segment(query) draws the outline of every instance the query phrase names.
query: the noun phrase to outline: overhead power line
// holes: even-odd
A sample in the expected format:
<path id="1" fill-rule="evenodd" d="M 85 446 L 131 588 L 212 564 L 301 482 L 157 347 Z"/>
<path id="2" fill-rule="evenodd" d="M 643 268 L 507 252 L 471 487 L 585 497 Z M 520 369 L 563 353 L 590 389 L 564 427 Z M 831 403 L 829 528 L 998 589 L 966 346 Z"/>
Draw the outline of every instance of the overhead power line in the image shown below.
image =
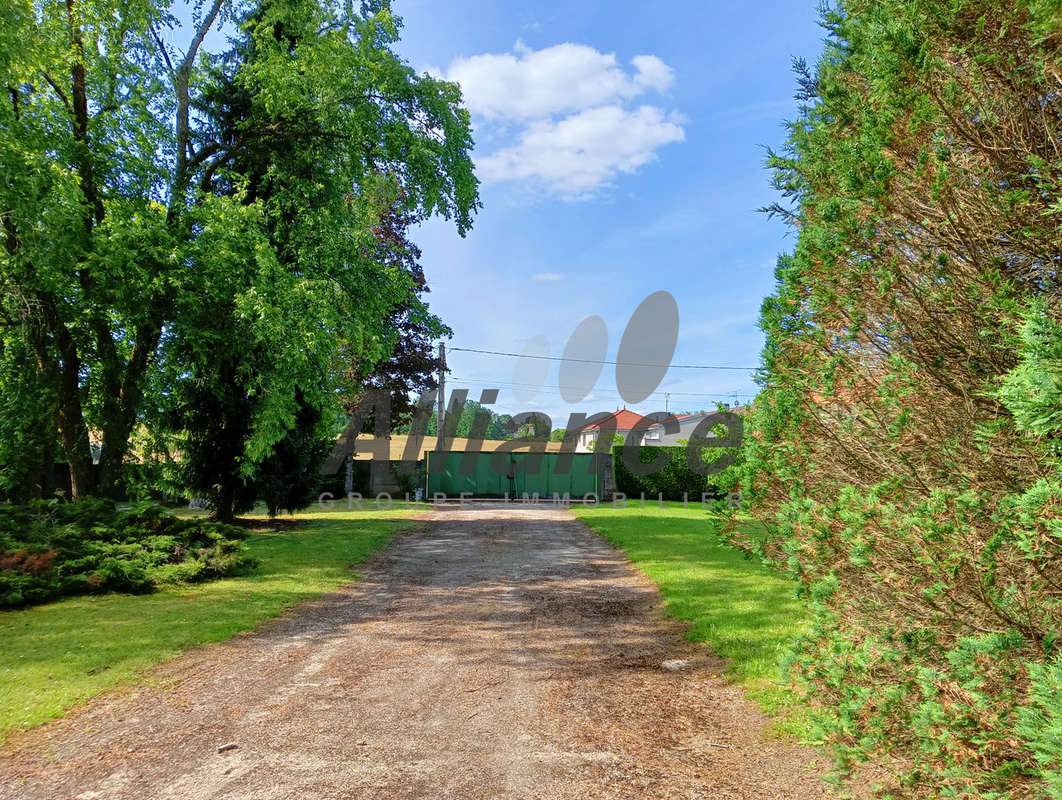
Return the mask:
<path id="1" fill-rule="evenodd" d="M 515 383 L 510 381 L 494 380 L 448 376 L 450 381 L 457 383 L 468 383 L 497 388 L 529 389 L 555 395 L 559 394 L 555 389 L 580 389 L 585 387 L 549 386 L 538 386 L 528 383 Z M 677 397 L 709 398 L 713 397 L 726 398 L 734 398 L 738 397 L 749 398 L 755 397 L 754 394 L 742 392 L 681 392 L 661 389 L 653 392 L 651 396 L 662 395 L 669 395 Z M 621 397 L 618 393 L 604 389 L 593 388 L 594 394 L 607 394 L 612 396 Z"/>
<path id="2" fill-rule="evenodd" d="M 751 371 L 758 369 L 757 367 L 703 365 L 653 364 L 604 360 L 570 358 L 550 356 L 522 354 L 452 346 L 449 350 L 465 352 L 509 357 L 594 364 L 604 364 L 620 366 L 685 369 L 718 370 Z"/>

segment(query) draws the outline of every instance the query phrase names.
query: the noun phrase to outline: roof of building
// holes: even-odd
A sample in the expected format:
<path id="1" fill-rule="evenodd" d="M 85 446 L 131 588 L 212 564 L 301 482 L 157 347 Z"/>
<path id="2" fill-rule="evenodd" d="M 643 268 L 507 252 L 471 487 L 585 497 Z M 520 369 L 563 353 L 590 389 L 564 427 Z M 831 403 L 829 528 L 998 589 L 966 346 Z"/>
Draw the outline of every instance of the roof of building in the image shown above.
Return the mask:
<path id="1" fill-rule="evenodd" d="M 684 423 L 702 419 L 709 415 L 706 413 L 701 413 L 697 414 L 673 414 L 674 420 L 680 423 Z M 665 424 L 665 420 L 660 420 L 649 426 L 651 428 L 663 427 Z"/>
<path id="2" fill-rule="evenodd" d="M 631 431 L 637 423 L 643 419 L 642 415 L 635 413 L 624 408 L 612 413 L 607 417 L 597 422 L 581 426 L 578 430 L 593 430 L 602 428 L 605 423 L 608 423 L 608 427 L 613 426 L 609 419 L 614 417 L 615 427 L 616 431 Z"/>
<path id="3" fill-rule="evenodd" d="M 692 414 L 675 414 L 674 417 L 680 423 L 685 423 L 694 420 L 700 420 L 706 417 L 720 412 L 715 411 Z M 748 413 L 751 407 L 749 406 L 734 406 L 724 411 L 742 416 Z M 663 427 L 664 422 L 660 421 L 648 427 L 652 428 Z"/>
<path id="4" fill-rule="evenodd" d="M 406 449 L 411 437 L 403 434 L 392 434 L 386 441 L 389 460 L 396 461 L 407 460 Z M 376 438 L 371 434 L 359 434 L 356 443 L 355 460 L 370 460 L 374 458 L 373 444 Z M 408 460 L 422 460 L 427 452 L 436 451 L 437 441 L 436 436 L 425 436 L 413 452 L 408 456 Z M 455 438 L 448 441 L 448 447 L 451 452 L 465 452 L 469 440 L 465 438 Z M 479 448 L 480 452 L 491 453 L 497 450 L 506 440 L 484 440 Z M 545 452 L 560 452 L 561 442 L 547 442 Z M 526 447 L 532 443 L 524 441 L 517 443 Z"/>

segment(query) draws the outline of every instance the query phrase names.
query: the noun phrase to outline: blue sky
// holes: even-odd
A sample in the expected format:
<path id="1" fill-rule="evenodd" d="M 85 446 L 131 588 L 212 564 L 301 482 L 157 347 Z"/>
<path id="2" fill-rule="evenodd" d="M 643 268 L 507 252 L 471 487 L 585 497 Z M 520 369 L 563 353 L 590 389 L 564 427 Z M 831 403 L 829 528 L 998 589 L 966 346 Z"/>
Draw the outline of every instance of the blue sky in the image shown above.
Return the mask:
<path id="1" fill-rule="evenodd" d="M 431 289 L 430 306 L 456 331 L 451 345 L 519 353 L 527 348 L 560 356 L 572 331 L 587 315 L 600 314 L 609 329 L 608 359 L 613 360 L 629 316 L 646 296 L 661 289 L 673 293 L 681 316 L 675 364 L 756 366 L 763 341 L 756 322 L 761 299 L 772 290 L 775 257 L 793 244 L 783 225 L 755 210 L 776 199 L 763 166 L 765 146 L 784 141 L 783 121 L 796 115 L 791 57 L 815 60 L 823 37 L 813 2 L 596 2 L 517 3 L 482 0 L 396 0 L 394 9 L 405 21 L 400 51 L 413 66 L 462 82 L 475 126 L 483 208 L 465 240 L 443 221 L 428 222 L 417 233 Z M 525 360 L 455 352 L 449 357 L 453 388 L 468 388 L 473 399 L 488 385 L 501 390 L 496 411 L 545 410 L 562 427 L 570 410 L 597 412 L 622 406 L 612 369 L 606 366 L 591 396 L 573 410 L 559 396 L 556 362 L 546 371 L 543 388 L 531 397 L 526 388 L 543 377 Z M 642 412 L 664 410 L 664 391 L 671 391 L 671 410 L 694 410 L 756 391 L 746 372 L 671 369 L 657 394 L 633 408 Z"/>
<path id="2" fill-rule="evenodd" d="M 791 59 L 798 55 L 813 63 L 822 47 L 816 0 L 734 2 L 674 0 L 667 4 L 610 0 L 566 0 L 549 3 L 500 0 L 394 0 L 394 10 L 405 22 L 398 50 L 413 67 L 459 81 L 473 116 L 483 207 L 466 239 L 441 219 L 427 222 L 416 232 L 431 290 L 430 305 L 456 332 L 449 346 L 561 356 L 571 332 L 591 314 L 603 317 L 608 333 L 607 359 L 614 360 L 628 319 L 644 298 L 663 289 L 673 294 L 679 307 L 679 336 L 672 364 L 756 367 L 763 344 L 757 321 L 761 301 L 772 289 L 775 258 L 794 243 L 782 224 L 755 210 L 777 199 L 764 166 L 765 147 L 785 140 L 784 122 L 797 114 Z M 607 412 L 623 405 L 611 366 L 605 366 L 590 396 L 573 408 L 560 397 L 557 363 L 451 352 L 449 388 L 466 388 L 474 400 L 484 388 L 499 388 L 496 412 L 545 411 L 562 428 L 570 411 Z M 695 411 L 722 401 L 745 402 L 756 392 L 750 371 L 670 369 L 656 393 L 632 408 L 643 413 L 664 410 L 667 391 L 672 411 Z M 215 30 L 206 45 L 217 50 L 225 36 Z"/>

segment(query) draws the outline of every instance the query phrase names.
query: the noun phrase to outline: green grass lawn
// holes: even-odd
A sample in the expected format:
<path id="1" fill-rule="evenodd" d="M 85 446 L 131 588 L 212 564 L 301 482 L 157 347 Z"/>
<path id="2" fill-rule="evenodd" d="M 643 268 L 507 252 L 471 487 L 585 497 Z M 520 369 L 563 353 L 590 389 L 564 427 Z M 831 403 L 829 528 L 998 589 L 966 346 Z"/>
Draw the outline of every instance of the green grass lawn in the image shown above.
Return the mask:
<path id="1" fill-rule="evenodd" d="M 617 509 L 605 504 L 594 507 L 572 506 L 575 515 L 628 555 L 635 565 L 659 586 L 671 615 L 690 624 L 688 638 L 708 645 L 714 653 L 729 660 L 728 676 L 745 686 L 765 711 L 782 715 L 782 729 L 800 729 L 804 725 L 780 679 L 780 664 L 791 641 L 806 621 L 805 609 L 795 596 L 793 583 L 722 543 L 717 535 L 720 523 L 712 515 L 692 502 L 687 510 L 679 503 L 665 503 L 663 509 L 650 500 L 643 509 L 633 500 L 626 509 Z"/>
<path id="2" fill-rule="evenodd" d="M 149 668 L 194 645 L 224 640 L 278 615 L 290 607 L 352 581 L 356 576 L 350 569 L 384 545 L 396 531 L 415 524 L 408 519 L 418 511 L 405 509 L 379 510 L 347 511 L 339 502 L 334 512 L 316 511 L 295 515 L 310 522 L 304 527 L 285 532 L 250 534 L 247 546 L 261 564 L 252 574 L 205 583 L 171 587 L 146 595 L 113 594 L 72 598 L 22 610 L 0 612 L 0 742 L 16 730 L 28 729 L 63 714 L 69 708 L 111 688 L 135 682 Z"/>

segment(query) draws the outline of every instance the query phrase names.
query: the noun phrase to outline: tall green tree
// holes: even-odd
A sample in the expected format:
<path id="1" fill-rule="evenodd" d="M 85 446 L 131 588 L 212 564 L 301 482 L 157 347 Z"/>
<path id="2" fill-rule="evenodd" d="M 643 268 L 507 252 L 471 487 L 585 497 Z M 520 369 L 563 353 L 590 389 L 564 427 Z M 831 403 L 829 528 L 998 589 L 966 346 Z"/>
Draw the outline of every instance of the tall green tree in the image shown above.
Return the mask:
<path id="1" fill-rule="evenodd" d="M 422 215 L 442 214 L 467 231 L 477 201 L 468 122 L 457 86 L 416 74 L 392 52 L 399 26 L 387 3 L 282 2 L 254 4 L 213 0 L 182 29 L 163 0 L 134 0 L 120 5 L 94 0 L 59 4 L 14 0 L 0 32 L 0 74 L 9 96 L 0 109 L 0 153 L 6 178 L 0 190 L 5 247 L 0 268 L 5 307 L 19 311 L 4 329 L 33 354 L 32 371 L 21 365 L 23 385 L 34 381 L 54 396 L 55 424 L 71 473 L 74 496 L 117 493 L 132 430 L 143 418 L 145 389 L 153 387 L 153 410 L 187 399 L 187 384 L 215 394 L 225 408 L 225 380 L 256 399 L 249 420 L 240 408 L 235 425 L 246 425 L 239 467 L 248 476 L 293 426 L 299 411 L 296 388 L 311 406 L 322 409 L 338 369 L 333 362 L 339 341 L 372 359 L 386 355 L 380 321 L 409 295 L 408 279 L 393 274 L 369 257 L 372 227 L 401 191 L 403 207 Z M 242 50 L 214 63 L 200 52 L 207 33 L 224 19 L 243 24 Z M 236 342 L 253 355 L 241 362 L 210 367 L 211 357 L 231 351 Z M 90 434 L 100 442 L 98 471 L 92 468 Z M 179 386 L 152 374 L 162 366 Z M 169 40 L 189 42 L 176 51 Z"/>
<path id="2" fill-rule="evenodd" d="M 1062 487 L 1057 442 L 1059 360 L 1062 151 L 1062 50 L 1057 3 L 974 0 L 848 0 L 826 10 L 827 47 L 816 68 L 797 65 L 803 112 L 791 125 L 787 148 L 771 156 L 776 185 L 791 202 L 774 207 L 798 232 L 795 250 L 778 261 L 776 292 L 763 305 L 764 366 L 746 449 L 752 508 L 778 532 L 767 551 L 790 568 L 815 611 L 815 624 L 797 647 L 796 674 L 835 715 L 827 733 L 844 764 L 860 757 L 895 766 L 893 797 L 1046 797 L 1045 756 L 1057 765 L 1062 748 L 1017 728 L 1018 711 L 1050 693 L 1030 690 L 1031 675 L 1059 675 L 1040 666 L 1058 658 L 1058 632 L 1062 626 Z"/>
<path id="3" fill-rule="evenodd" d="M 5 177 L 0 194 L 6 248 L 0 266 L 6 306 L 19 308 L 19 320 L 7 320 L 9 335 L 17 322 L 27 334 L 24 340 L 33 353 L 36 381 L 54 396 L 57 428 L 70 469 L 74 495 L 114 492 L 143 393 L 143 386 L 175 296 L 182 290 L 186 271 L 186 246 L 197 201 L 191 189 L 195 178 L 206 166 L 211 153 L 192 146 L 191 107 L 196 94 L 199 50 L 206 35 L 219 18 L 224 0 L 206 5 L 185 33 L 189 45 L 179 53 L 164 51 L 160 33 L 175 24 L 163 5 L 151 2 L 72 2 L 64 4 L 13 0 L 5 10 L 0 37 L 0 77 L 8 95 L 0 108 L 0 159 Z M 92 467 L 90 428 L 100 440 L 98 481 Z M 27 374 L 19 381 L 28 384 L 35 378 Z"/>
<path id="4" fill-rule="evenodd" d="M 220 164 L 203 190 L 238 199 L 261 214 L 262 244 L 237 256 L 238 264 L 221 264 L 213 295 L 196 297 L 178 312 L 173 330 L 177 427 L 187 429 L 189 441 L 226 442 L 225 447 L 191 447 L 185 464 L 192 484 L 213 498 L 217 517 L 226 518 L 249 505 L 256 496 L 261 472 L 283 451 L 302 452 L 308 439 L 319 443 L 309 449 L 320 454 L 343 378 L 337 361 L 354 354 L 366 370 L 389 355 L 395 320 L 418 304 L 424 273 L 406 268 L 409 249 L 380 233 L 395 222 L 453 207 L 459 211 L 462 231 L 473 204 L 475 184 L 467 154 L 468 128 L 455 86 L 412 74 L 388 48 L 398 31 L 393 20 L 375 11 L 364 17 L 346 17 L 334 33 L 320 34 L 338 21 L 317 1 L 268 0 L 259 4 L 242 24 L 243 36 L 213 69 L 204 96 L 211 141 L 231 142 L 229 161 Z M 297 91 L 271 102 L 259 76 L 274 80 L 287 69 Z M 300 461 L 304 474 L 287 476 L 295 484 L 317 475 L 313 459 Z M 220 402 L 229 414 L 198 413 Z M 313 65 L 316 73 L 310 86 L 301 79 Z M 442 179 L 451 189 L 430 189 Z"/>
<path id="5" fill-rule="evenodd" d="M 374 230 L 376 259 L 399 274 L 407 276 L 413 287 L 406 300 L 394 306 L 388 316 L 384 338 L 390 352 L 387 358 L 377 361 L 367 360 L 359 353 L 350 353 L 347 379 L 350 387 L 344 400 L 344 411 L 352 414 L 367 390 L 377 389 L 386 391 L 391 399 L 391 423 L 393 428 L 409 424 L 421 394 L 438 388 L 436 341 L 452 335 L 452 330 L 429 310 L 425 297 L 430 291 L 421 261 L 421 249 L 409 239 L 409 230 L 419 221 L 418 217 L 396 206 L 385 211 Z M 374 418 L 366 418 L 364 432 L 374 431 Z"/>

